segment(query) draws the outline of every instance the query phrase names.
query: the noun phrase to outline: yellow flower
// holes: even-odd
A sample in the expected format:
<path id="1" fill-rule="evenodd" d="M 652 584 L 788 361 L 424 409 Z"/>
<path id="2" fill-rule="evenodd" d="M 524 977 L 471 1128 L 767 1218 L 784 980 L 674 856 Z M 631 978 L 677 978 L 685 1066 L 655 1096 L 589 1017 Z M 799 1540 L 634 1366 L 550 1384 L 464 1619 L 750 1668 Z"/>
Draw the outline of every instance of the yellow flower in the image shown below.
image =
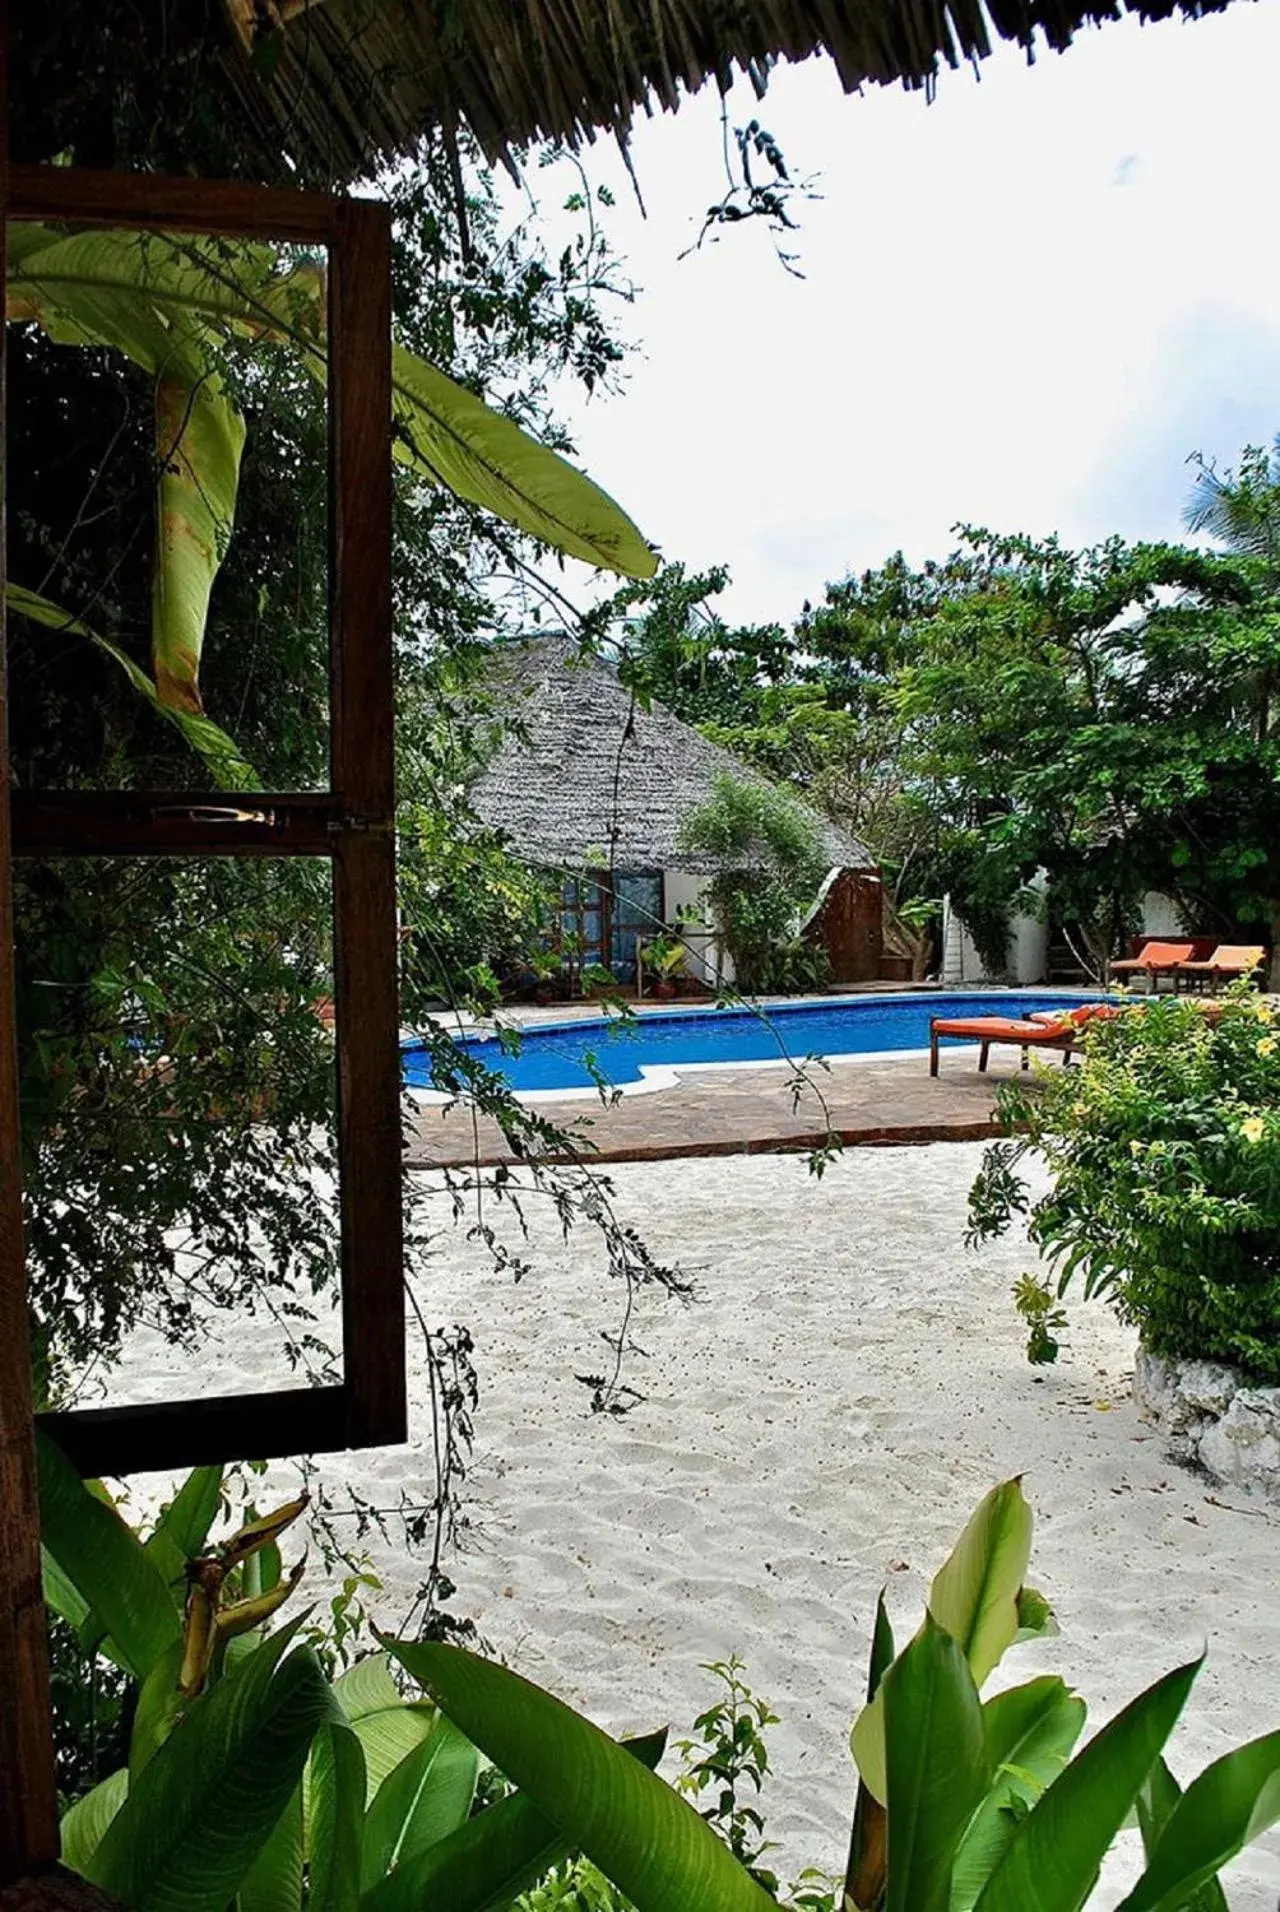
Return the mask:
<path id="1" fill-rule="evenodd" d="M 1255 1013 L 1260 1021 L 1270 1024 L 1274 1019 L 1274 1011 L 1270 1002 L 1266 1000 L 1259 1000 L 1255 1006 Z"/>
<path id="2" fill-rule="evenodd" d="M 1259 1057 L 1267 1057 L 1275 1053 L 1278 1045 L 1275 1036 L 1268 1036 L 1260 1039 L 1256 1046 L 1256 1052 Z"/>
<path id="3" fill-rule="evenodd" d="M 1087 1105 L 1082 1102 L 1076 1102 L 1072 1108 L 1072 1115 L 1080 1119 L 1088 1113 Z"/>
<path id="4" fill-rule="evenodd" d="M 1141 1153 L 1143 1145 L 1140 1141 L 1135 1139 L 1130 1141 L 1129 1145 L 1131 1153 L 1135 1157 Z"/>
<path id="5" fill-rule="evenodd" d="M 1252 1144 L 1257 1144 L 1262 1140 L 1265 1132 L 1265 1122 L 1259 1115 L 1245 1119 L 1242 1124 L 1240 1132 L 1245 1139 Z"/>

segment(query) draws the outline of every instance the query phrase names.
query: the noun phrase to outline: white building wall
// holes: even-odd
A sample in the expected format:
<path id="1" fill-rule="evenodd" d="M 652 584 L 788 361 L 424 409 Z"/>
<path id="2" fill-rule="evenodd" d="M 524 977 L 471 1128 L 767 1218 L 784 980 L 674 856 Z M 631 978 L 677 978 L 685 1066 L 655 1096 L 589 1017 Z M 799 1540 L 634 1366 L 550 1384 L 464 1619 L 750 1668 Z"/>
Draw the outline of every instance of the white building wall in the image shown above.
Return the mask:
<path id="1" fill-rule="evenodd" d="M 1176 937 L 1186 934 L 1178 906 L 1172 898 L 1157 892 L 1149 892 L 1144 896 L 1142 910 L 1142 933 L 1149 936 Z"/>
<path id="2" fill-rule="evenodd" d="M 707 893 L 709 879 L 702 875 L 676 869 L 663 871 L 665 920 L 668 926 L 674 928 L 682 911 L 693 912 L 679 927 L 686 949 L 687 968 L 690 975 L 712 987 L 721 982 L 728 983 L 734 978 L 732 960 L 718 946 Z"/>
<path id="3" fill-rule="evenodd" d="M 946 897 L 943 906 L 943 958 L 942 981 L 948 987 L 980 985 L 992 982 L 1013 982 L 1024 987 L 1045 981 L 1048 964 L 1048 925 L 1031 912 L 1020 912 L 1013 916 L 1004 973 L 993 977 L 985 967 L 971 937 Z"/>

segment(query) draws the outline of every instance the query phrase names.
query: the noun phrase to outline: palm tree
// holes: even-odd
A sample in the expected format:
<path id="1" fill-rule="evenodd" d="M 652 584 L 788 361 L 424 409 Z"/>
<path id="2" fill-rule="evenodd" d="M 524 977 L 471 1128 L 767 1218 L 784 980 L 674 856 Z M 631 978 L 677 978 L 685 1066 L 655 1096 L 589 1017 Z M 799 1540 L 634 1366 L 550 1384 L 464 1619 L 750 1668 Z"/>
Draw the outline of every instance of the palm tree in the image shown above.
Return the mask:
<path id="1" fill-rule="evenodd" d="M 1198 452 L 1189 461 L 1197 467 L 1197 476 L 1183 514 L 1185 526 L 1193 532 L 1204 532 L 1232 552 L 1261 560 L 1268 567 L 1271 582 L 1280 586 L 1280 435 L 1276 437 L 1271 452 L 1260 446 L 1247 446 L 1243 452 L 1238 473 L 1229 468 L 1221 473 Z"/>

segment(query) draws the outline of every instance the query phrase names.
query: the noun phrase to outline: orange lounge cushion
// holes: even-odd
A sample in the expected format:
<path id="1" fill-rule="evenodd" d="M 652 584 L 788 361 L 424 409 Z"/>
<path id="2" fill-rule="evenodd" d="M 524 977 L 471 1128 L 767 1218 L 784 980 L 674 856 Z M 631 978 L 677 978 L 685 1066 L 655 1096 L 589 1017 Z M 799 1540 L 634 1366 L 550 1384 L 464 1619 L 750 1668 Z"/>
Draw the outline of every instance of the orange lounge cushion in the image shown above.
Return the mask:
<path id="1" fill-rule="evenodd" d="M 1191 961 L 1180 966 L 1185 970 L 1198 973 L 1235 972 L 1244 974 L 1261 965 L 1265 957 L 1265 949 L 1261 946 L 1234 946 L 1224 945 L 1218 947 L 1210 958 L 1202 961 Z"/>
<path id="2" fill-rule="evenodd" d="M 1148 942 L 1137 957 L 1113 962 L 1110 966 L 1112 971 L 1121 970 L 1181 966 L 1194 956 L 1195 943 Z"/>
<path id="3" fill-rule="evenodd" d="M 1065 1031 L 1068 1027 L 1080 1029 L 1097 1020 L 1110 1020 L 1123 1012 L 1119 1005 L 1110 1003 L 1084 1004 L 1068 1010 L 1032 1012 L 1030 1020 L 1043 1025 L 1056 1027 Z"/>
<path id="4" fill-rule="evenodd" d="M 966 1018 L 934 1018 L 931 1024 L 933 1034 L 967 1037 L 974 1040 L 1009 1040 L 1024 1043 L 1046 1043 L 1060 1041 L 1066 1031 L 1060 1027 L 1048 1026 L 1042 1023 L 995 1016 Z"/>

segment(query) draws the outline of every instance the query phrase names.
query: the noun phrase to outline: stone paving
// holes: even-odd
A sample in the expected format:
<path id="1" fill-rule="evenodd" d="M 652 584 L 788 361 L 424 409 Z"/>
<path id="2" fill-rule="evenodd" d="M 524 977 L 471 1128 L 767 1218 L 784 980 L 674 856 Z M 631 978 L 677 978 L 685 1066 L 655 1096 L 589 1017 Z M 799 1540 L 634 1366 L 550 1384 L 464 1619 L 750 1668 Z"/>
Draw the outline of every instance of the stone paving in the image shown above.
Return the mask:
<path id="1" fill-rule="evenodd" d="M 987 1076 L 977 1073 L 977 1048 L 957 1045 L 943 1050 L 940 1077 L 930 1079 L 926 1054 L 876 1061 L 848 1059 L 817 1070 L 794 1104 L 789 1070 L 775 1067 L 736 1068 L 687 1074 L 674 1087 L 623 1097 L 608 1109 L 596 1101 L 547 1098 L 532 1105 L 536 1112 L 572 1134 L 595 1159 L 614 1162 L 757 1152 L 800 1151 L 820 1145 L 831 1130 L 845 1145 L 886 1145 L 986 1138 L 996 1132 L 992 1119 L 995 1085 L 1019 1073 L 1018 1052 L 993 1050 Z M 406 1163 L 412 1167 L 487 1165 L 515 1159 L 496 1125 L 458 1104 L 421 1108 Z"/>

